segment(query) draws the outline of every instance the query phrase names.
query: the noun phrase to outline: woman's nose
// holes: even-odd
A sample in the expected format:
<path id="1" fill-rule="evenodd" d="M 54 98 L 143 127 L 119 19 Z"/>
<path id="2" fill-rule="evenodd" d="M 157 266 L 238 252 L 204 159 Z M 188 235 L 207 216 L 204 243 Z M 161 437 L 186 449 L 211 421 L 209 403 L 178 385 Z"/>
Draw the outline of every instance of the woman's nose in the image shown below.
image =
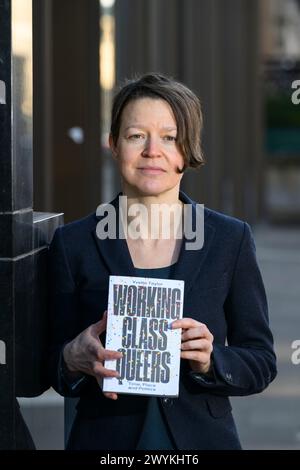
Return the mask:
<path id="1" fill-rule="evenodd" d="M 145 147 L 143 151 L 143 156 L 154 157 L 159 156 L 161 151 L 160 148 L 159 140 L 154 137 L 149 137 L 146 139 L 145 146 Z"/>

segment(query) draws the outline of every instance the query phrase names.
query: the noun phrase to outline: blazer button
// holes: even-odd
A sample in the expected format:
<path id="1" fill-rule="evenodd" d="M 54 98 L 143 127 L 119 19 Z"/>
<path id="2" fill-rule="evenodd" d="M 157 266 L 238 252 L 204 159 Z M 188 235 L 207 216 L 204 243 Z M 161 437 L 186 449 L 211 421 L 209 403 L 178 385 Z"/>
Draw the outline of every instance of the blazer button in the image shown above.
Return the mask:
<path id="1" fill-rule="evenodd" d="M 173 400 L 171 398 L 165 397 L 162 399 L 163 404 L 166 406 L 171 406 L 173 404 Z"/>

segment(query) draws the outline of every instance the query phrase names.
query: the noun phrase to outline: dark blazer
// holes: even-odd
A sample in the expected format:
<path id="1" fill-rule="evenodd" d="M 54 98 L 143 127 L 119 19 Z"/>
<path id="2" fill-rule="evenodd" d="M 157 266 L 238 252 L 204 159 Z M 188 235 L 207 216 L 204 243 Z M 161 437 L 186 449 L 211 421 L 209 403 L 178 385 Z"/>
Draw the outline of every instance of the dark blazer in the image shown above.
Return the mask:
<path id="1" fill-rule="evenodd" d="M 276 375 L 276 360 L 273 348 L 273 339 L 268 324 L 267 303 L 262 279 L 256 261 L 254 244 L 250 229 L 246 223 L 205 208 L 205 239 L 203 249 L 196 251 L 186 251 L 183 244 L 173 277 L 185 281 L 184 315 L 205 323 L 214 336 L 213 351 L 214 377 L 210 378 L 190 371 L 188 361 L 181 360 L 180 389 L 179 398 L 161 398 L 161 405 L 169 427 L 178 449 L 239 449 L 240 445 L 232 415 L 228 396 L 240 396 L 258 393 L 264 390 Z M 106 399 L 101 392 L 95 379 L 89 376 L 73 390 L 63 381 L 58 367 L 60 355 L 63 345 L 93 323 L 98 321 L 107 307 L 109 275 L 136 275 L 125 239 L 99 240 L 96 234 L 97 216 L 93 214 L 83 219 L 58 228 L 50 247 L 51 333 L 51 345 L 49 357 L 49 371 L 53 387 L 61 394 L 67 396 L 80 396 L 76 417 L 68 447 L 72 449 L 135 449 L 141 430 L 148 398 L 120 394 L 117 401 Z M 193 204 L 194 217 L 196 204 L 181 192 L 180 197 L 183 202 Z M 118 212 L 118 197 L 112 203 Z"/>

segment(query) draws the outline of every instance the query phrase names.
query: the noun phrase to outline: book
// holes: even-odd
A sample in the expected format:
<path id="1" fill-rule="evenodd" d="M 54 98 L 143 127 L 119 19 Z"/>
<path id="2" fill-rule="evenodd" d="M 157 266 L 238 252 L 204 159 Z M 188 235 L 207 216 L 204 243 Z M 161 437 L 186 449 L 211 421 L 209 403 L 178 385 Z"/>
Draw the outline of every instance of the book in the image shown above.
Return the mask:
<path id="1" fill-rule="evenodd" d="M 106 334 L 106 349 L 120 351 L 123 355 L 121 359 L 105 361 L 105 368 L 119 371 L 119 378 L 111 377 L 103 379 L 103 391 L 129 394 L 163 396 L 177 397 L 179 392 L 181 329 L 171 329 L 171 323 L 177 319 L 182 318 L 183 310 L 184 281 L 178 280 L 147 278 L 126 276 L 110 276 L 109 285 L 107 329 Z"/>

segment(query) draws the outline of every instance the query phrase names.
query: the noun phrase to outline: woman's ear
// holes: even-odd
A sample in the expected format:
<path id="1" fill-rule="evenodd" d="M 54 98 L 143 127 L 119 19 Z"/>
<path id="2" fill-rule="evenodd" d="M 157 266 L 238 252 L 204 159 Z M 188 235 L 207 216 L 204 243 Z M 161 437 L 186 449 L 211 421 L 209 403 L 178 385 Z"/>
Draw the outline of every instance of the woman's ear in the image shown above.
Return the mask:
<path id="1" fill-rule="evenodd" d="M 116 159 L 117 159 L 117 152 L 115 144 L 111 133 L 109 135 L 109 146 L 111 150 L 113 158 Z"/>

